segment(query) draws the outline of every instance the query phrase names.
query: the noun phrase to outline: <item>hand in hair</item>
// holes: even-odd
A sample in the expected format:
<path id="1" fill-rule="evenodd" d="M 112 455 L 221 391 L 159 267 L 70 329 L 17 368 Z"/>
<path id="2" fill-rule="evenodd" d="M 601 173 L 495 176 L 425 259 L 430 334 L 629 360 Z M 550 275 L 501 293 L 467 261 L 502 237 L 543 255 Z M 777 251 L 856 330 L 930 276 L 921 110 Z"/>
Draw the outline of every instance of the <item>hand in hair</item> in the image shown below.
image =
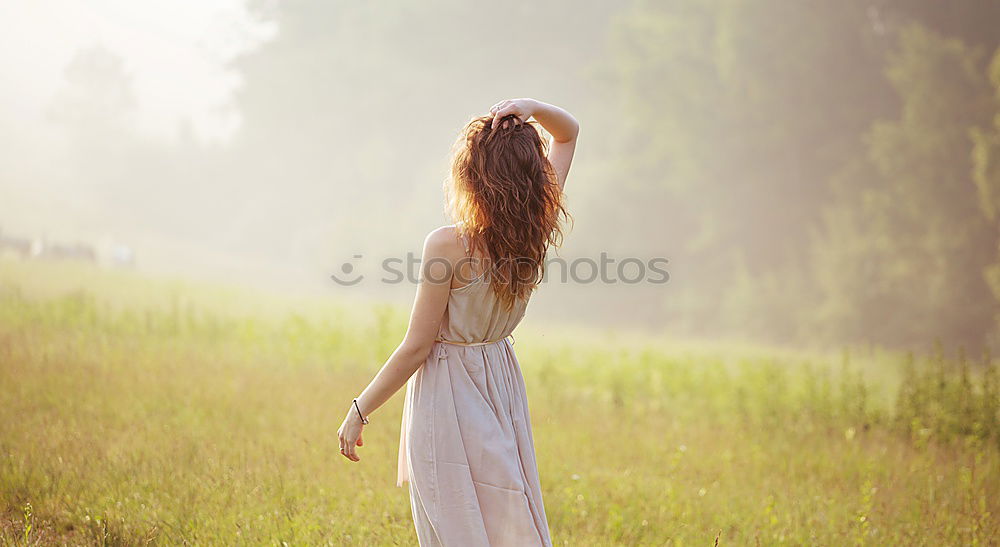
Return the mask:
<path id="1" fill-rule="evenodd" d="M 579 132 L 579 123 L 569 112 L 557 106 L 528 98 L 503 100 L 491 108 L 490 112 L 493 117 L 490 123 L 491 130 L 498 120 L 503 120 L 506 116 L 513 115 L 516 123 L 523 123 L 532 117 L 551 135 L 548 158 L 556 172 L 559 188 L 563 188 L 574 156 L 577 136 Z"/>
<path id="2" fill-rule="evenodd" d="M 501 120 L 510 115 L 516 116 L 511 120 L 515 123 L 521 123 L 525 122 L 533 115 L 537 101 L 530 99 L 512 99 L 499 102 L 490 108 L 490 112 L 493 117 L 491 121 L 490 128 L 494 128 L 498 120 Z M 507 124 L 506 119 L 503 127 L 506 128 Z"/>

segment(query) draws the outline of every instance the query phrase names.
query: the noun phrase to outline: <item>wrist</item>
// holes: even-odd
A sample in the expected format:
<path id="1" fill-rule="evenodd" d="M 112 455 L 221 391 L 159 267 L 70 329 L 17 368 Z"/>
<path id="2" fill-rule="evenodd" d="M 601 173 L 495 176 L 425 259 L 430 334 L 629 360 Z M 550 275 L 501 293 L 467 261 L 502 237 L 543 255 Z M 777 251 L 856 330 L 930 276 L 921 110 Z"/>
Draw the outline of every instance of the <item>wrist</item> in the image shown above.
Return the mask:
<path id="1" fill-rule="evenodd" d="M 347 414 L 346 419 L 347 423 L 353 425 L 363 425 L 363 424 L 355 409 L 354 409 L 352 405 Z"/>
<path id="2" fill-rule="evenodd" d="M 351 422 L 363 425 L 367 425 L 368 419 L 367 414 L 364 414 L 365 411 L 361 408 L 361 403 L 355 398 L 350 404 L 348 412 L 348 418 Z"/>

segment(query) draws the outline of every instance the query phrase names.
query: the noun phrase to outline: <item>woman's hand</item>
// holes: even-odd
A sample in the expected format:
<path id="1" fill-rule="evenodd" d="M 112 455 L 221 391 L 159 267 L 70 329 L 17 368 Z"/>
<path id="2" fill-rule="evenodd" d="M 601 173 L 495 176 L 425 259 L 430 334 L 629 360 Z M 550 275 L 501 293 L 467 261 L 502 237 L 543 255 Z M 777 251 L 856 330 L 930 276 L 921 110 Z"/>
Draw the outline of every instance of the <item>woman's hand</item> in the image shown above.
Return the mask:
<path id="1" fill-rule="evenodd" d="M 352 404 L 352 406 L 339 429 L 338 433 L 340 444 L 340 453 L 352 461 L 359 461 L 360 459 L 356 451 L 356 446 L 363 446 L 363 441 L 361 436 L 364 425 L 357 413 Z"/>
<path id="2" fill-rule="evenodd" d="M 563 189 L 575 151 L 576 141 L 579 130 L 579 123 L 569 112 L 557 106 L 533 99 L 524 98 L 501 101 L 489 109 L 493 117 L 490 123 L 490 129 L 494 127 L 497 121 L 511 114 L 515 114 L 514 123 L 525 123 L 531 116 L 550 134 L 551 138 L 547 158 L 556 172 L 559 188 Z"/>
<path id="3" fill-rule="evenodd" d="M 538 103 L 534 99 L 522 98 L 520 99 L 513 99 L 501 101 L 490 108 L 490 113 L 494 116 L 491 121 L 490 128 L 494 128 L 495 123 L 506 116 L 512 114 L 516 115 L 518 120 L 522 123 L 526 122 L 533 114 Z"/>

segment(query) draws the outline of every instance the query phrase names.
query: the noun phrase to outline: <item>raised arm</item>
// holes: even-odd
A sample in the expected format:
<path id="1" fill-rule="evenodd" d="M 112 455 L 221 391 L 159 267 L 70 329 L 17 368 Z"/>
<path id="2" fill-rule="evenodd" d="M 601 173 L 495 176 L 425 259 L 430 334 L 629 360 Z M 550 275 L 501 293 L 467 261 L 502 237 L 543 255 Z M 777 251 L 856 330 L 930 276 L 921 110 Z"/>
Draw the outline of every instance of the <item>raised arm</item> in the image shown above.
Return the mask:
<path id="1" fill-rule="evenodd" d="M 548 158 L 556 173 L 559 186 L 563 190 L 575 151 L 577 136 L 579 132 L 579 123 L 569 112 L 557 106 L 528 98 L 500 101 L 489 110 L 494 116 L 493 123 L 509 114 L 516 114 L 522 121 L 526 121 L 533 116 L 551 136 L 549 147 Z"/>

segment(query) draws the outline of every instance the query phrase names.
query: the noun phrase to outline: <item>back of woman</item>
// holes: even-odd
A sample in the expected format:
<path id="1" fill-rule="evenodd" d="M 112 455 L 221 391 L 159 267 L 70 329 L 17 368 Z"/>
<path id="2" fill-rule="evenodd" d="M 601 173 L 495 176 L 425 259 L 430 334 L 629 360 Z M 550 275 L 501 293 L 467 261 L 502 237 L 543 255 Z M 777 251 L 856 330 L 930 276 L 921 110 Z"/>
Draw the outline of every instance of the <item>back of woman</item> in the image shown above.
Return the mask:
<path id="1" fill-rule="evenodd" d="M 562 204 L 562 191 L 575 148 L 578 123 L 563 109 L 528 98 L 499 102 L 488 115 L 474 118 L 465 126 L 453 149 L 452 174 L 445 187 L 449 212 L 456 223 L 436 229 L 425 238 L 421 277 L 406 337 L 366 389 L 355 399 L 340 431 L 342 452 L 351 461 L 359 461 L 356 451 L 367 416 L 406 383 L 397 466 L 397 487 L 408 481 L 412 513 L 420 546 L 552 545 L 538 474 L 525 383 L 514 349 L 512 332 L 524 317 L 527 304 L 542 279 L 547 249 L 561 241 L 561 221 L 568 216 Z M 553 136 L 547 145 L 530 119 L 534 117 Z"/>
<path id="2" fill-rule="evenodd" d="M 437 339 L 459 343 L 469 343 L 500 340 L 509 337 L 525 314 L 530 295 L 516 298 L 509 309 L 495 292 L 489 269 L 476 274 L 471 267 L 467 282 L 460 287 L 451 289 L 441 328 Z M 470 263 L 476 261 L 469 250 L 466 236 L 460 236 Z"/>

